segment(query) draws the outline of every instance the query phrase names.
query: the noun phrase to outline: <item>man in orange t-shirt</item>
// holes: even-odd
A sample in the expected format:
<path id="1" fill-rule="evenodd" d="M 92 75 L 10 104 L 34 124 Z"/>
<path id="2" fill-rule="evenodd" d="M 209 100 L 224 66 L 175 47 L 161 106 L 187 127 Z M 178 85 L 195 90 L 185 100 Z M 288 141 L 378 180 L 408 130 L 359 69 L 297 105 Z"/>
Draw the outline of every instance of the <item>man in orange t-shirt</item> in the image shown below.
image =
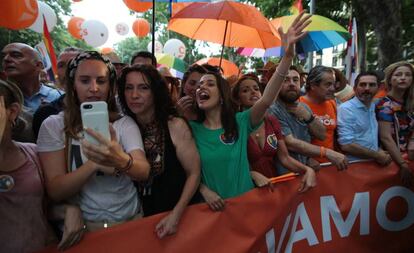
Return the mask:
<path id="1" fill-rule="evenodd" d="M 326 138 L 322 141 L 315 138 L 312 139 L 311 143 L 322 147 L 320 157 L 315 158 L 320 162 L 327 162 L 325 148 L 334 150 L 335 131 L 337 124 L 337 120 L 336 103 L 334 99 L 335 87 L 335 75 L 333 69 L 325 66 L 315 66 L 309 73 L 305 88 L 307 92 L 304 96 L 300 97 L 300 101 L 308 105 L 314 113 L 315 118 L 317 118 L 322 122 L 326 129 Z"/>

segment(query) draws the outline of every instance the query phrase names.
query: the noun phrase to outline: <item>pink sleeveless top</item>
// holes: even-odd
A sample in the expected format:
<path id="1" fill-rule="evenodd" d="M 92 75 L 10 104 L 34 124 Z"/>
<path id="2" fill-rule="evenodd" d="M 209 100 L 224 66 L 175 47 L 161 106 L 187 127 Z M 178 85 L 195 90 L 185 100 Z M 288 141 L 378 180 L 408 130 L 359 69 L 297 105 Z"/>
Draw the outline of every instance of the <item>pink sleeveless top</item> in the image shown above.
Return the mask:
<path id="1" fill-rule="evenodd" d="M 0 172 L 0 175 L 8 175 L 12 177 L 14 181 L 14 186 L 8 191 L 4 191 L 0 192 L 0 252 L 32 252 L 44 248 L 50 235 L 49 225 L 48 225 L 44 211 L 44 199 L 45 195 L 43 185 L 40 165 L 36 151 L 36 146 L 32 143 L 16 143 L 24 153 L 27 159 L 25 163 L 17 169 L 8 173 Z"/>

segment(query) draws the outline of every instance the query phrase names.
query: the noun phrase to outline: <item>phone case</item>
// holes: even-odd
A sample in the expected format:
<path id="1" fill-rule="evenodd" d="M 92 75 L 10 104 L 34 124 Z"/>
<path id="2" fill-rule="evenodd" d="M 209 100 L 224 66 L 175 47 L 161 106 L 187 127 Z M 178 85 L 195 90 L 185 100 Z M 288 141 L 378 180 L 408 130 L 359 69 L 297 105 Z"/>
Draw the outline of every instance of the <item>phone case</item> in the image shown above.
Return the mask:
<path id="1" fill-rule="evenodd" d="M 99 133 L 109 140 L 110 140 L 109 123 L 109 118 L 108 114 L 107 103 L 103 101 L 99 101 L 95 102 L 85 102 L 81 104 L 81 114 L 83 127 L 89 128 Z M 99 145 L 99 142 L 93 137 L 85 132 L 85 138 L 87 141 L 96 145 Z"/>

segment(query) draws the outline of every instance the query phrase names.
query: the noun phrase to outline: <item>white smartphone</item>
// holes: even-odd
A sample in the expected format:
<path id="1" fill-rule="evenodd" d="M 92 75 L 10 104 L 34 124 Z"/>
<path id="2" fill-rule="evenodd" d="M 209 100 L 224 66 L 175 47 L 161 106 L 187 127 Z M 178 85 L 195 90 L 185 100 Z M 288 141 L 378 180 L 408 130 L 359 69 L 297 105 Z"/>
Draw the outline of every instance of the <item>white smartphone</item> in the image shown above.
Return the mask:
<path id="1" fill-rule="evenodd" d="M 81 115 L 83 127 L 89 128 L 99 133 L 107 139 L 110 140 L 109 123 L 109 117 L 108 112 L 107 103 L 103 101 L 98 101 L 94 102 L 85 102 L 81 104 Z M 99 145 L 98 140 L 93 137 L 85 132 L 85 139 L 92 144 Z"/>

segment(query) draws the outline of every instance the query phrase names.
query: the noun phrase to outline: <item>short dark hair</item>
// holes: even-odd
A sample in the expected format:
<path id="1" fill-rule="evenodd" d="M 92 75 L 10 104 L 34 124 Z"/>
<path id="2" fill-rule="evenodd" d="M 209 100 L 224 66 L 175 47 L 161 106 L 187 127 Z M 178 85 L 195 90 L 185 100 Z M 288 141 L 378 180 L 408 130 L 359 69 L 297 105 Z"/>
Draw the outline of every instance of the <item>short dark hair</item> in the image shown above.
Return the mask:
<path id="1" fill-rule="evenodd" d="M 157 60 L 154 54 L 151 53 L 147 51 L 139 51 L 135 53 L 134 54 L 131 59 L 131 65 L 133 64 L 134 60 L 138 57 L 147 58 L 151 59 L 153 67 L 157 67 Z"/>
<path id="2" fill-rule="evenodd" d="M 297 72 L 299 75 L 300 77 L 303 73 L 303 72 L 298 66 L 292 65 L 289 67 L 289 70 L 293 70 Z"/>
<path id="3" fill-rule="evenodd" d="M 202 74 L 208 73 L 207 72 L 207 71 L 203 66 L 196 64 L 194 64 L 190 66 L 184 74 L 182 80 L 181 84 L 181 88 L 180 97 L 181 97 L 185 96 L 184 92 L 184 88 L 187 81 L 190 75 L 195 72 Z"/>
<path id="4" fill-rule="evenodd" d="M 354 84 L 354 86 L 358 85 L 360 78 L 364 76 L 375 76 L 377 80 L 377 85 L 378 85 L 380 80 L 379 79 L 377 73 L 373 71 L 364 71 L 360 73 L 359 73 L 356 78 Z"/>
<path id="5" fill-rule="evenodd" d="M 201 66 L 205 68 L 207 71 L 211 72 L 215 72 L 221 74 L 223 72 L 224 74 L 224 71 L 222 67 L 217 66 L 206 63 L 201 65 Z"/>

